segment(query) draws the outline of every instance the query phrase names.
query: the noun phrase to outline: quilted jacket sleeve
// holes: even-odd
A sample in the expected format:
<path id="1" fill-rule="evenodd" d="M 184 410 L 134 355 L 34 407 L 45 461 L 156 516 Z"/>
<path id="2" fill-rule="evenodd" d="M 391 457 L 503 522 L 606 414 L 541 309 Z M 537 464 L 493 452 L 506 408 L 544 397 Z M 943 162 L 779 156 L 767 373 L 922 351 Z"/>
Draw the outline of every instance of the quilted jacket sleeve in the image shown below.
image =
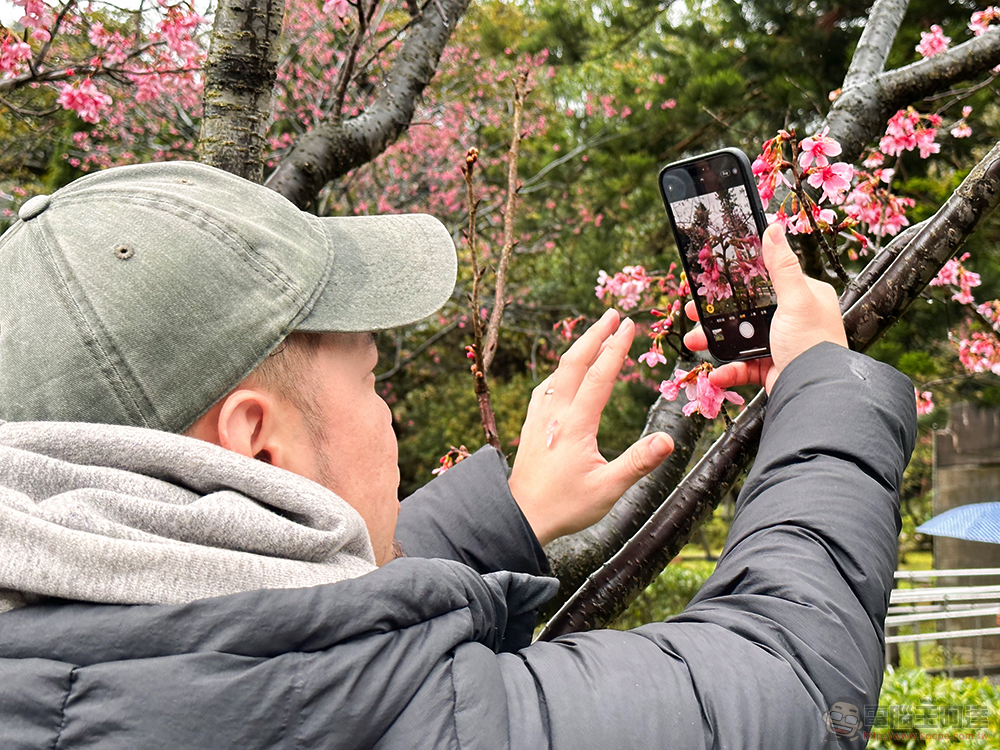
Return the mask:
<path id="1" fill-rule="evenodd" d="M 481 573 L 503 570 L 540 575 L 548 574 L 548 566 L 542 548 L 509 491 L 506 461 L 498 451 L 487 445 L 403 501 L 395 534 L 407 556 L 450 559 L 464 563 Z"/>
<path id="2" fill-rule="evenodd" d="M 835 700 L 848 700 L 860 709 L 877 703 L 883 665 L 883 624 L 896 561 L 896 539 L 899 527 L 898 488 L 915 439 L 915 410 L 911 383 L 896 371 L 859 354 L 824 343 L 799 356 L 782 374 L 772 392 L 758 456 L 741 494 L 727 545 L 712 577 L 684 613 L 672 620 L 626 632 L 602 631 L 568 636 L 499 657 L 507 688 L 512 748 L 698 747 L 753 748 L 820 748 L 829 736 L 822 715 Z"/>

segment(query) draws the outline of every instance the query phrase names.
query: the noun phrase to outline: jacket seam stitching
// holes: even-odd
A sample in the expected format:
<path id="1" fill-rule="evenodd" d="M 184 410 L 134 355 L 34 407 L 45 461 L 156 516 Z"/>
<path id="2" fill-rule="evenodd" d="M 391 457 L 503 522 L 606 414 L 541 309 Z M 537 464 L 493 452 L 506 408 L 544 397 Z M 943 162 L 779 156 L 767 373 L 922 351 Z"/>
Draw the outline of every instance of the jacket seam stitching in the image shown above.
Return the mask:
<path id="1" fill-rule="evenodd" d="M 453 728 L 457 748 L 461 749 L 462 745 L 458 727 L 458 699 L 457 688 L 455 684 L 455 673 L 457 649 L 453 649 L 451 652 L 450 679 L 452 688 L 453 710 L 451 712 Z"/>
<path id="2" fill-rule="evenodd" d="M 67 683 L 66 693 L 61 708 L 61 717 L 60 724 L 52 745 L 52 750 L 56 750 L 61 740 L 61 737 L 66 725 L 66 711 L 69 699 L 72 693 L 73 684 L 75 680 L 78 667 L 75 667 L 70 671 Z"/>

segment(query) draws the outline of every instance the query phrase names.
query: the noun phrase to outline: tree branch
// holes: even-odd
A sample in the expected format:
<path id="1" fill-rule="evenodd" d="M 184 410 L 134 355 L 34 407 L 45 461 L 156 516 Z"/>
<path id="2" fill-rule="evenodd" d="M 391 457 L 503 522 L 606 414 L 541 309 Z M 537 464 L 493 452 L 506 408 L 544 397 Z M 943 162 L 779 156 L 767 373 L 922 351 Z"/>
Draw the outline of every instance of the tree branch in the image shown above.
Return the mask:
<path id="1" fill-rule="evenodd" d="M 206 77 L 203 95 L 203 115 L 199 147 L 201 161 L 258 183 L 263 181 L 265 138 L 271 115 L 271 99 L 276 77 L 278 54 L 277 38 L 281 30 L 284 11 L 284 0 L 221 0 L 216 12 L 206 70 Z"/>
<path id="2" fill-rule="evenodd" d="M 413 115 L 418 97 L 433 77 L 441 54 L 455 26 L 467 8 L 469 0 L 444 0 L 426 4 L 418 21 L 414 24 L 397 56 L 385 83 L 372 105 L 363 113 L 342 123 L 325 122 L 301 137 L 291 153 L 284 158 L 265 184 L 283 195 L 301 208 L 308 208 L 313 204 L 321 188 L 331 180 L 377 157 L 407 128 Z"/>
<path id="3" fill-rule="evenodd" d="M 842 89 L 848 89 L 882 73 L 888 55 L 902 20 L 907 10 L 909 0 L 877 0 L 870 11 L 868 20 L 863 30 L 843 83 Z"/>
<path id="4" fill-rule="evenodd" d="M 1000 27 L 995 27 L 982 35 L 932 57 L 864 80 L 849 88 L 845 88 L 834 104 L 826 120 L 830 130 L 829 135 L 840 143 L 843 149 L 842 160 L 850 162 L 858 158 L 868 142 L 882 133 L 889 117 L 896 111 L 916 100 L 933 94 L 958 82 L 979 75 L 1000 64 Z"/>
<path id="5" fill-rule="evenodd" d="M 527 86 L 529 71 L 525 70 L 516 75 L 514 81 L 513 120 L 513 132 L 507 157 L 508 163 L 507 197 L 504 218 L 504 240 L 496 273 L 494 303 L 487 330 L 483 355 L 484 373 L 488 372 L 496 352 L 501 321 L 506 302 L 506 276 L 512 252 L 516 242 L 514 235 L 514 227 L 520 187 L 518 183 L 518 161 L 524 100 L 528 92 Z"/>
<path id="6" fill-rule="evenodd" d="M 643 527 L 567 601 L 538 636 L 545 641 L 567 633 L 602 627 L 617 617 L 681 549 L 698 523 L 708 517 L 752 456 L 762 428 L 766 395 L 760 392 Z M 843 315 L 851 347 L 863 351 L 900 317 L 952 255 L 957 252 L 982 219 L 1000 202 L 1000 144 L 996 145 L 941 208 L 913 234 L 892 264 L 881 275 L 863 274 L 871 284 Z M 883 263 L 881 256 L 876 256 L 871 263 Z"/>

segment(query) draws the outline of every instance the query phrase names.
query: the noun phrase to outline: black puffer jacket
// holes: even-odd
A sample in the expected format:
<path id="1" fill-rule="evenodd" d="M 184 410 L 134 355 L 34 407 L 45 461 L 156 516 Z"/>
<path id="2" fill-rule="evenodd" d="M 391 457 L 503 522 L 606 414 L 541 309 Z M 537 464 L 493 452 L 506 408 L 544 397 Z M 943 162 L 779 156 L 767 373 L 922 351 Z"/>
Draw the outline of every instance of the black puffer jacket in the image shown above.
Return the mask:
<path id="1" fill-rule="evenodd" d="M 629 632 L 600 631 L 527 646 L 531 610 L 552 591 L 553 582 L 524 574 L 542 571 L 540 552 L 507 494 L 500 461 L 487 452 L 467 461 L 402 505 L 400 536 L 409 552 L 453 558 L 399 560 L 359 578 L 307 589 L 255 591 L 175 606 L 45 603 L 0 614 L 0 744 L 2 748 L 559 748 L 818 748 L 828 736 L 821 715 L 834 700 L 846 698 L 860 707 L 876 702 L 881 679 L 884 617 L 896 559 L 897 489 L 914 441 L 915 419 L 912 386 L 892 369 L 831 345 L 820 345 L 793 361 L 773 389 L 760 451 L 739 499 L 732 532 L 716 572 L 683 615 Z M 522 573 L 478 574 L 496 567 L 519 569 Z"/>

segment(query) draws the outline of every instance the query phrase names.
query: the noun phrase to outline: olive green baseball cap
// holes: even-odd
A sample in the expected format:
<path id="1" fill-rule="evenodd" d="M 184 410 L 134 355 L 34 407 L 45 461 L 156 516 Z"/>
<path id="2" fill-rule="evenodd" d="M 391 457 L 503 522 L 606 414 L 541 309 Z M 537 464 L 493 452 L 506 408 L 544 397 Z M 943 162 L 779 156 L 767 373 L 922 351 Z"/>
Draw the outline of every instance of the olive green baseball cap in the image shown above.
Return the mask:
<path id="1" fill-rule="evenodd" d="M 175 162 L 119 167 L 88 175 L 51 194 L 28 199 L 19 210 L 19 218 L 0 239 L 0 419 L 11 421 L 70 421 L 134 425 L 181 433 L 245 377 L 293 331 L 350 332 L 381 330 L 415 322 L 440 309 L 452 294 L 456 277 L 456 253 L 450 233 L 438 220 L 426 215 L 319 217 L 302 211 L 272 190 L 196 162 Z"/>

